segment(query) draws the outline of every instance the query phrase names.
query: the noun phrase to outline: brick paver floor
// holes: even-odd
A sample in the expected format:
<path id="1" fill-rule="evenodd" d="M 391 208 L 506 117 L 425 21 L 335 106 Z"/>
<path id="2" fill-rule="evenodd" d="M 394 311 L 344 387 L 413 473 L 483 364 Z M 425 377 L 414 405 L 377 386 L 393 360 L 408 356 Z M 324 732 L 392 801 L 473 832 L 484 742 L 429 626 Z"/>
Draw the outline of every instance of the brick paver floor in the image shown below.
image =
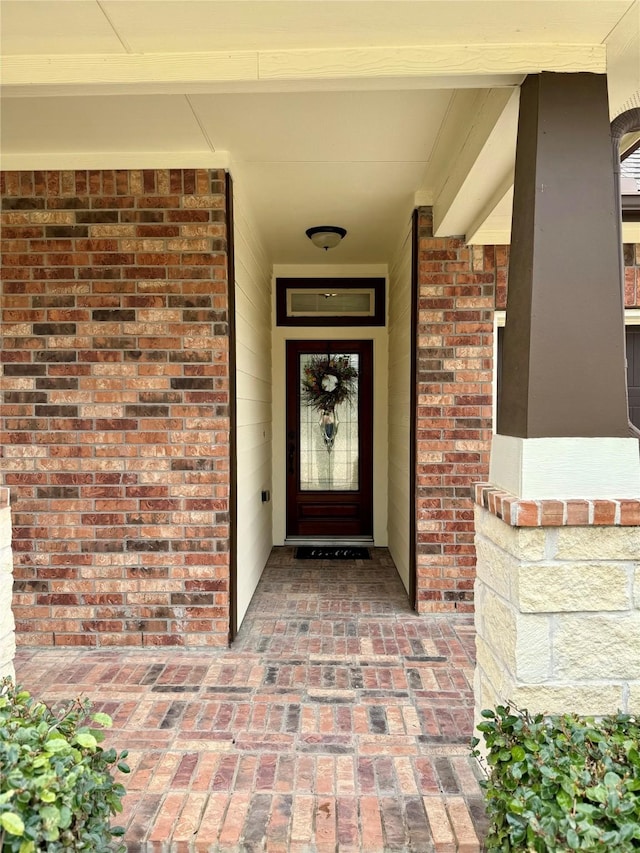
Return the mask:
<path id="1" fill-rule="evenodd" d="M 22 649 L 16 659 L 17 682 L 47 701 L 84 694 L 115 720 L 106 742 L 128 749 L 132 775 L 122 778 L 128 791 L 121 823 L 126 825 L 125 839 L 129 852 L 264 851 L 271 853 L 310 853 L 408 851 L 443 853 L 478 851 L 485 824 L 478 770 L 468 751 L 472 722 L 473 625 L 470 616 L 417 616 L 411 608 L 387 549 L 372 549 L 373 560 L 333 562 L 296 561 L 292 548 L 274 548 L 239 635 L 230 649 L 221 651 Z"/>

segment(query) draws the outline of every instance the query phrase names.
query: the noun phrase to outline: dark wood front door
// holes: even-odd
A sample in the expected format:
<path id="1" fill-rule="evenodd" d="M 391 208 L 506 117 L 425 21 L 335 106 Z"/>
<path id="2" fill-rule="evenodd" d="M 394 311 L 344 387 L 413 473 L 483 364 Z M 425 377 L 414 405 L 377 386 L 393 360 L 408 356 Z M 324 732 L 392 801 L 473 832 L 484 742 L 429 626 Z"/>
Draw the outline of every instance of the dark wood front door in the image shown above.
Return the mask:
<path id="1" fill-rule="evenodd" d="M 287 343 L 286 370 L 287 405 L 286 427 L 287 447 L 287 536 L 311 538 L 370 538 L 373 532 L 373 341 L 352 341 L 291 341 Z"/>

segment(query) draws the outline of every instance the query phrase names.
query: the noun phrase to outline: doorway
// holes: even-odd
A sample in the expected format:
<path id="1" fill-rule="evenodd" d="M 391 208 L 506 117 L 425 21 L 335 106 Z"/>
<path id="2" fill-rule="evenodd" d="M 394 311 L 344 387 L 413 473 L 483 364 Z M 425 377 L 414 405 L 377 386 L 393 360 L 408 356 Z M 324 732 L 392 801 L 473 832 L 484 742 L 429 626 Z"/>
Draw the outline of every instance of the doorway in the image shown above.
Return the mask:
<path id="1" fill-rule="evenodd" d="M 296 341 L 286 343 L 286 538 L 309 539 L 373 539 L 373 342 L 369 340 Z"/>

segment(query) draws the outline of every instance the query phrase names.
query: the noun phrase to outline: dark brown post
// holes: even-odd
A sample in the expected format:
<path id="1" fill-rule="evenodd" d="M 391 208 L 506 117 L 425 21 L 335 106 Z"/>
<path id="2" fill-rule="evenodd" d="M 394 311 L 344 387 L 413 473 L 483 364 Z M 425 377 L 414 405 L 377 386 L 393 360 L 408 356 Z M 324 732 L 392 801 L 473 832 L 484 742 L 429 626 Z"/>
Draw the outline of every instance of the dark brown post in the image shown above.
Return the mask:
<path id="1" fill-rule="evenodd" d="M 622 290 L 618 268 L 617 208 L 611 149 L 606 76 L 585 73 L 571 74 L 544 73 L 527 77 L 522 87 L 516 161 L 512 234 L 502 384 L 497 426 L 499 434 L 521 437 L 628 437 Z"/>

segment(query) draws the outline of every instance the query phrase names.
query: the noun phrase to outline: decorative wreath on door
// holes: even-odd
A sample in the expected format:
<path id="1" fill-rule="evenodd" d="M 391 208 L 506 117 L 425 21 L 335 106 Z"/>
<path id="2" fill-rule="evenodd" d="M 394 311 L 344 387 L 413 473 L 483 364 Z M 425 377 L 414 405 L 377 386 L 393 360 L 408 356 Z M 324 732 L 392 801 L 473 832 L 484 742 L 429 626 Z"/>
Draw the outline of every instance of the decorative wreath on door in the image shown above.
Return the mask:
<path id="1" fill-rule="evenodd" d="M 315 356 L 304 366 L 302 381 L 302 392 L 303 400 L 312 408 L 320 412 L 333 412 L 336 406 L 349 401 L 355 393 L 358 374 L 357 370 L 351 365 L 349 356 Z"/>

